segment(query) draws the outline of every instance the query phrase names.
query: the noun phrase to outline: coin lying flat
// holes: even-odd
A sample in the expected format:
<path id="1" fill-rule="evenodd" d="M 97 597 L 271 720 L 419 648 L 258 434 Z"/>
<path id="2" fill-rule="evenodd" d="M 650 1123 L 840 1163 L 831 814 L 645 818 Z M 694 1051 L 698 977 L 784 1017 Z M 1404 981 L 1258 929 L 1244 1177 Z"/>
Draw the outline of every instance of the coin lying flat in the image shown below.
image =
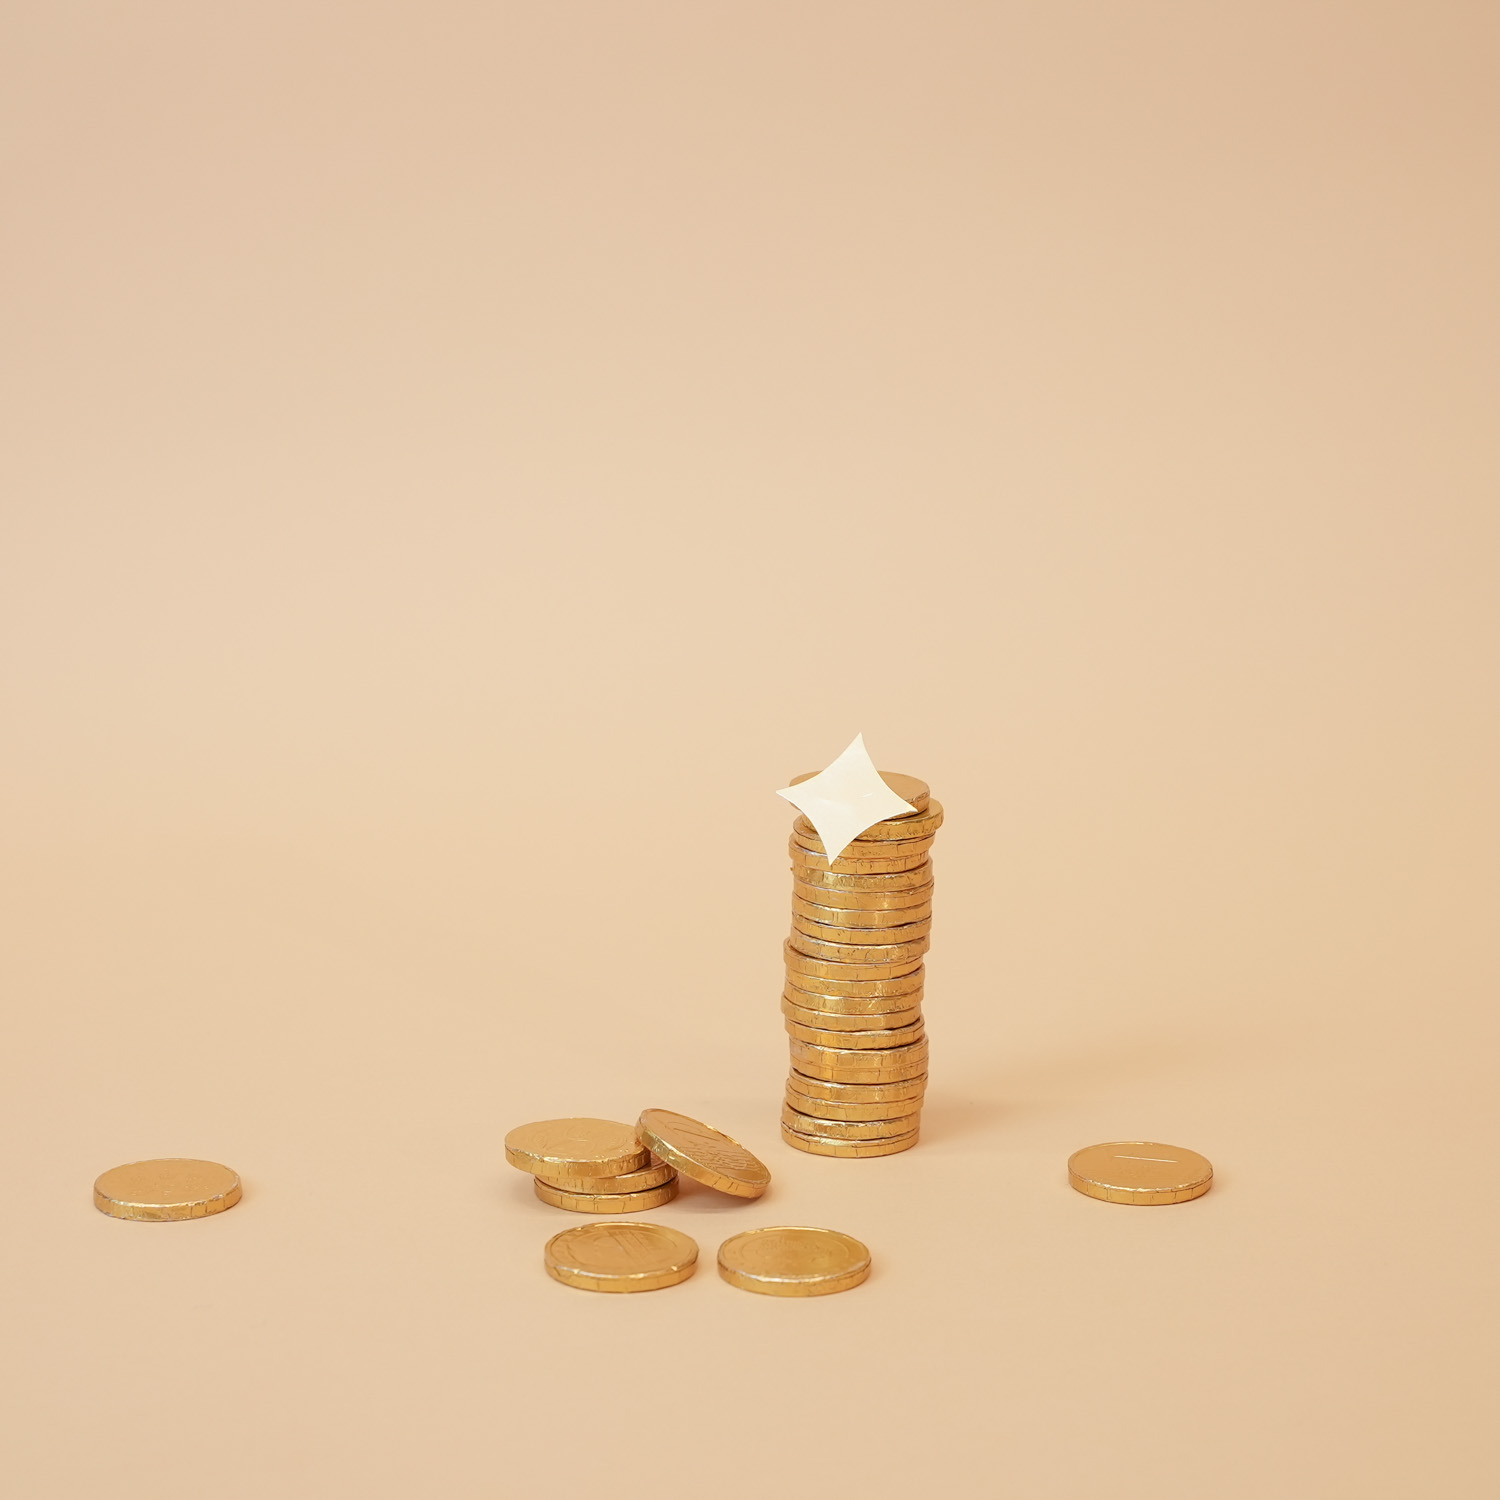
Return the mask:
<path id="1" fill-rule="evenodd" d="M 856 1287 L 868 1277 L 871 1263 L 869 1251 L 860 1241 L 836 1231 L 806 1227 L 769 1227 L 744 1232 L 725 1241 L 718 1251 L 718 1268 L 722 1279 L 741 1289 L 766 1295 L 806 1297 L 836 1293 Z"/>
<path id="2" fill-rule="evenodd" d="M 813 938 L 827 944 L 863 946 L 903 946 L 929 937 L 931 926 L 930 914 L 907 923 L 888 926 L 861 926 L 819 922 L 798 911 L 795 902 L 792 927 L 794 933 Z M 809 951 L 798 943 L 802 951 Z"/>
<path id="3" fill-rule="evenodd" d="M 930 908 L 935 886 L 932 880 L 911 887 L 888 891 L 845 890 L 817 885 L 794 879 L 793 888 L 794 905 L 799 901 L 807 905 L 845 913 L 878 912 L 892 913 L 915 908 Z"/>
<path id="4" fill-rule="evenodd" d="M 521 1170 L 548 1176 L 611 1176 L 639 1170 L 649 1165 L 649 1153 L 639 1142 L 632 1127 L 618 1122 L 582 1117 L 535 1122 L 515 1128 L 507 1134 L 504 1145 L 507 1162 Z"/>
<path id="5" fill-rule="evenodd" d="M 816 868 L 793 858 L 794 883 L 818 889 L 849 894 L 886 895 L 917 890 L 935 883 L 934 867 L 930 858 L 922 859 L 907 869 L 891 872 L 849 873 Z"/>
<path id="6" fill-rule="evenodd" d="M 709 1187 L 739 1197 L 752 1198 L 761 1196 L 770 1184 L 770 1170 L 740 1143 L 699 1121 L 671 1111 L 653 1108 L 643 1111 L 637 1124 L 638 1138 L 658 1156 L 682 1173 Z"/>
<path id="7" fill-rule="evenodd" d="M 811 1098 L 846 1104 L 885 1103 L 901 1100 L 920 1100 L 925 1092 L 928 1077 L 925 1072 L 901 1079 L 872 1082 L 851 1082 L 819 1078 L 794 1068 L 788 1079 L 788 1088 Z"/>
<path id="8" fill-rule="evenodd" d="M 632 1172 L 610 1176 L 599 1176 L 559 1173 L 550 1170 L 534 1174 L 538 1179 L 559 1190 L 591 1194 L 636 1192 L 662 1186 L 676 1179 L 676 1171 L 670 1165 L 653 1157 L 647 1166 Z"/>
<path id="9" fill-rule="evenodd" d="M 539 1177 L 534 1178 L 534 1190 L 537 1197 L 552 1206 L 575 1212 L 602 1214 L 629 1213 L 644 1211 L 667 1203 L 677 1196 L 678 1186 L 674 1173 L 674 1178 L 664 1184 L 641 1190 L 622 1192 L 578 1192 L 556 1188 Z"/>
<path id="10" fill-rule="evenodd" d="M 807 1028 L 835 1032 L 858 1032 L 889 1029 L 915 1023 L 922 1019 L 920 1006 L 899 1010 L 872 1014 L 862 1013 L 828 1012 L 808 1009 L 789 1000 L 784 996 L 780 1007 L 786 1018 Z M 804 1039 L 819 1040 L 816 1036 Z"/>
<path id="11" fill-rule="evenodd" d="M 830 1081 L 853 1083 L 889 1083 L 926 1074 L 928 1065 L 928 1044 L 926 1039 L 899 1047 L 877 1049 L 835 1048 L 822 1046 L 792 1037 L 788 1043 L 793 1065 L 797 1071 Z"/>
<path id="12" fill-rule="evenodd" d="M 915 1126 L 915 1116 L 919 1115 L 923 1104 L 922 1098 L 869 1103 L 843 1102 L 818 1099 L 798 1092 L 789 1083 L 785 1092 L 785 1104 L 798 1113 L 814 1119 L 838 1122 L 881 1123 L 888 1124 L 892 1127 L 876 1134 L 900 1134 Z"/>
<path id="13" fill-rule="evenodd" d="M 902 1026 L 889 1028 L 853 1030 L 826 1029 L 809 1026 L 789 1016 L 784 1024 L 788 1034 L 802 1041 L 837 1050 L 876 1051 L 915 1043 L 925 1038 L 925 1025 L 920 1017 Z"/>
<path id="14" fill-rule="evenodd" d="M 789 847 L 794 868 L 851 876 L 860 875 L 894 874 L 922 869 L 928 865 L 931 840 L 912 840 L 910 847 L 883 845 L 880 856 L 864 857 L 841 856 L 830 862 L 821 850 L 812 850 L 801 845 L 793 838 Z"/>
<path id="15" fill-rule="evenodd" d="M 920 962 L 930 945 L 930 938 L 926 933 L 906 941 L 885 943 L 866 943 L 855 941 L 833 941 L 811 935 L 794 919 L 788 942 L 794 951 L 809 959 L 861 967 L 897 968 Z M 851 976 L 847 977 L 881 977 L 877 976 Z"/>
<path id="16" fill-rule="evenodd" d="M 932 910 L 930 900 L 917 904 L 888 908 L 861 908 L 824 905 L 804 898 L 794 889 L 792 908 L 795 915 L 819 928 L 858 929 L 888 929 L 930 920 Z"/>
<path id="17" fill-rule="evenodd" d="M 566 1285 L 591 1291 L 625 1293 L 653 1290 L 675 1285 L 691 1277 L 696 1267 L 698 1247 L 690 1237 L 666 1226 L 642 1223 L 590 1223 L 564 1230 L 546 1243 L 543 1261 L 548 1274 Z"/>
<path id="18" fill-rule="evenodd" d="M 143 1222 L 164 1222 L 206 1217 L 226 1211 L 240 1201 L 243 1191 L 239 1175 L 226 1166 L 205 1160 L 172 1158 L 147 1160 L 116 1167 L 102 1174 L 94 1183 L 93 1196 L 95 1208 L 112 1217 Z"/>
<path id="19" fill-rule="evenodd" d="M 889 1139 L 918 1128 L 920 1116 L 914 1115 L 858 1121 L 829 1119 L 808 1115 L 797 1109 L 793 1101 L 789 1100 L 783 1107 L 781 1121 L 784 1126 L 800 1133 L 834 1140 L 876 1140 Z"/>
<path id="20" fill-rule="evenodd" d="M 804 1015 L 825 1017 L 820 1023 L 834 1029 L 842 1029 L 834 1021 L 825 1018 L 837 1017 L 849 1025 L 872 1026 L 904 1024 L 895 1017 L 914 1019 L 921 1013 L 922 995 L 920 991 L 904 996 L 849 997 L 824 995 L 787 984 L 784 988 L 782 1000 L 783 1013 L 802 1020 Z"/>
<path id="21" fill-rule="evenodd" d="M 1185 1202 L 1203 1195 L 1212 1186 L 1213 1168 L 1208 1160 L 1194 1151 L 1153 1142 L 1112 1142 L 1085 1148 L 1075 1153 L 1068 1161 L 1069 1183 L 1079 1192 L 1104 1201 L 1129 1204 L 1156 1205 Z"/>
<path id="22" fill-rule="evenodd" d="M 883 1156 L 903 1152 L 918 1143 L 919 1131 L 915 1130 L 892 1138 L 862 1141 L 832 1140 L 793 1130 L 783 1124 L 782 1135 L 785 1142 L 807 1153 L 850 1159 Z"/>
<path id="23" fill-rule="evenodd" d="M 926 809 L 930 798 L 930 789 L 927 783 L 918 778 L 902 773 L 879 771 L 879 776 L 893 792 L 920 813 Z M 804 773 L 791 779 L 787 787 L 794 786 L 811 779 L 822 772 Z"/>
<path id="24" fill-rule="evenodd" d="M 907 959 L 886 962 L 873 958 L 855 962 L 810 955 L 795 948 L 789 938 L 784 949 L 784 960 L 788 972 L 802 974 L 810 978 L 835 980 L 841 984 L 895 979 L 904 977 L 922 966 L 922 949 Z M 793 934 L 801 941 L 812 941 Z"/>
<path id="25" fill-rule="evenodd" d="M 863 830 L 853 842 L 858 846 L 882 842 L 908 841 L 933 836 L 943 822 L 943 811 L 940 803 L 930 800 L 928 807 L 917 813 L 879 821 Z M 794 833 L 804 840 L 818 839 L 816 826 L 803 814 L 794 821 Z"/>
<path id="26" fill-rule="evenodd" d="M 793 966 L 792 957 L 804 962 L 803 955 L 794 955 L 788 950 L 786 984 L 788 988 L 823 996 L 853 1000 L 891 999 L 921 993 L 925 983 L 925 967 L 919 963 L 913 969 L 897 975 L 874 979 L 854 980 L 840 974 L 824 975 L 804 972 Z M 831 966 L 817 965 L 823 969 Z"/>

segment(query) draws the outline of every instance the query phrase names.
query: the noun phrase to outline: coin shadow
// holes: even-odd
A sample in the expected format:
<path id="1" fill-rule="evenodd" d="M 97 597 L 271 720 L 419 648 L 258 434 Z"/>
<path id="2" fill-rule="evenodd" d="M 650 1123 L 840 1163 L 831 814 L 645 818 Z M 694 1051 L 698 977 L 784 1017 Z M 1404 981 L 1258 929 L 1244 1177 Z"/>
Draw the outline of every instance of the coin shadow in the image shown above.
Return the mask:
<path id="1" fill-rule="evenodd" d="M 715 1216 L 738 1211 L 754 1200 L 750 1200 L 723 1193 L 697 1183 L 679 1174 L 679 1190 L 677 1196 L 668 1204 L 663 1206 L 662 1212 L 672 1211 L 694 1215 Z"/>

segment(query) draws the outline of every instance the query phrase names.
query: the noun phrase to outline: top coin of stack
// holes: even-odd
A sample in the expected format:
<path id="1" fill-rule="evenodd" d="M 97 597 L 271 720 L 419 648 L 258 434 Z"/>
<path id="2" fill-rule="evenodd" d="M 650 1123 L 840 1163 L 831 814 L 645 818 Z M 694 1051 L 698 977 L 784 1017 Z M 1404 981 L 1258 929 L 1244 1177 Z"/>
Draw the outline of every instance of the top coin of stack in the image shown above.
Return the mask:
<path id="1" fill-rule="evenodd" d="M 894 1154 L 916 1144 L 927 1071 L 927 1042 L 921 1010 L 924 978 L 923 957 L 930 943 L 933 881 L 930 847 L 944 814 L 924 782 L 901 773 L 880 772 L 881 779 L 916 811 L 869 826 L 831 861 L 813 825 L 804 815 L 796 818 L 790 844 L 793 874 L 792 930 L 785 949 L 787 975 L 782 1004 L 793 1059 L 782 1116 L 783 1139 L 800 1150 L 829 1156 L 858 1157 Z"/>

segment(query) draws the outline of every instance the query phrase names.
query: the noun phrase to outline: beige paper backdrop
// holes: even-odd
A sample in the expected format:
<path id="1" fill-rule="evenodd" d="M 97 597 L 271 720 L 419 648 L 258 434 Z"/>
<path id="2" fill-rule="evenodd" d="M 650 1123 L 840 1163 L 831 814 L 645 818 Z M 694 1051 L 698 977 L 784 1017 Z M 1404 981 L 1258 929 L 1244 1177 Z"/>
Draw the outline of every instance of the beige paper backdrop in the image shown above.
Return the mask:
<path id="1" fill-rule="evenodd" d="M 1496 426 L 1500 16 L 1473 4 L 46 4 L 10 5 L 0 55 L 7 205 L 0 604 L 4 632 L 3 1471 L 18 1497 L 318 1497 L 922 1495 L 1163 1500 L 1494 1496 L 1497 791 L 1500 520 Z M 921 1148 L 884 1162 L 811 1160 L 780 1144 L 779 946 L 788 917 L 786 778 L 825 763 L 861 729 L 882 764 L 925 776 L 947 808 L 928 999 L 934 1080 Z M 566 1112 L 629 1118 L 648 1104 L 702 1114 L 765 1155 L 776 1182 L 755 1205 L 688 1193 L 656 1216 L 698 1237 L 704 1266 L 684 1288 L 637 1298 L 587 1297 L 544 1278 L 541 1244 L 575 1219 L 539 1204 L 499 1151 L 511 1124 Z M 835 1225 L 869 1241 L 877 1274 L 855 1294 L 800 1305 L 739 1294 L 711 1270 L 722 1237 L 785 1221 Z M 157 1154 L 209 1155 L 244 1174 L 244 1204 L 207 1223 L 136 1227 L 94 1213 L 89 1184 L 109 1165 Z M 1208 1198 L 1178 1209 L 1116 1209 L 1069 1192 L 1063 1164 L 1084 1143 L 1143 1135 L 1203 1150 L 1220 1174 Z"/>

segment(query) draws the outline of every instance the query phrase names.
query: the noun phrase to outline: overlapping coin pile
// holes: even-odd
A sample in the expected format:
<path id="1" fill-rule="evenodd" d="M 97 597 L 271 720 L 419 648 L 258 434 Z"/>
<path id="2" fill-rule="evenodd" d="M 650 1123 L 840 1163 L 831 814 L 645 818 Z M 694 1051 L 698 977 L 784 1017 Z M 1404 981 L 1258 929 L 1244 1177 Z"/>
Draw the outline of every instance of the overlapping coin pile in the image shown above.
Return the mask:
<path id="1" fill-rule="evenodd" d="M 782 1138 L 798 1149 L 827 1156 L 862 1157 L 894 1154 L 916 1145 L 928 1067 L 928 1046 L 921 1012 L 934 876 L 929 852 L 943 815 L 924 781 L 896 773 L 880 772 L 882 779 L 917 811 L 871 825 L 831 862 L 813 824 L 798 816 L 789 842 L 794 876 L 792 930 L 785 949 L 787 977 L 781 1006 L 790 1038 L 791 1064 L 782 1116 Z"/>

